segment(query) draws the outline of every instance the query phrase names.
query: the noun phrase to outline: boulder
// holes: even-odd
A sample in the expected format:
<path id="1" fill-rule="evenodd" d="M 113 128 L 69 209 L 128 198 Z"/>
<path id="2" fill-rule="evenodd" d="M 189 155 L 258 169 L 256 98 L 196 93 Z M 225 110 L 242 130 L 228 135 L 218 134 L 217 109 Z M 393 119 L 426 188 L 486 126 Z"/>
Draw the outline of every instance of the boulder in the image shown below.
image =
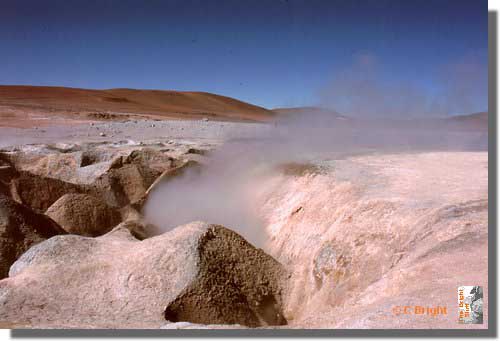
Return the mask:
<path id="1" fill-rule="evenodd" d="M 112 163 L 108 171 L 96 178 L 92 185 L 96 190 L 101 192 L 108 203 L 113 206 L 122 207 L 141 200 L 144 196 L 148 189 L 163 172 L 177 166 L 178 162 L 162 153 L 157 151 L 146 148 L 142 150 L 135 150 L 126 155 L 115 159 Z"/>
<path id="2" fill-rule="evenodd" d="M 121 207 L 125 206 L 140 199 L 145 193 L 149 187 L 161 173 L 155 172 L 148 168 L 140 165 L 132 164 L 127 164 L 113 169 L 97 178 L 95 182 L 91 185 L 98 191 L 101 191 L 106 202 L 112 206 Z"/>
<path id="3" fill-rule="evenodd" d="M 89 238 L 75 235 L 57 236 L 37 245 L 26 252 L 11 268 L 8 279 L 0 281 L 0 319 L 8 324 L 55 327 L 70 326 L 81 328 L 159 328 L 169 322 L 188 322 L 196 324 L 238 324 L 251 327 L 286 324 L 281 312 L 283 283 L 286 274 L 281 265 L 261 250 L 255 248 L 234 232 L 221 226 L 197 222 L 175 228 L 158 236 L 140 241 L 133 237 L 127 228 L 117 228 L 105 235 L 97 238 Z"/>
<path id="4" fill-rule="evenodd" d="M 117 150 L 113 148 L 101 148 L 99 149 L 90 149 L 83 152 L 81 167 L 76 170 L 73 182 L 89 184 L 108 173 L 125 166 L 133 164 L 139 166 L 138 168 L 144 169 L 153 173 L 159 174 L 170 167 L 176 161 L 162 152 L 148 148 L 132 150 Z"/>
<path id="5" fill-rule="evenodd" d="M 102 200 L 96 197 L 86 194 L 65 194 L 49 207 L 46 214 L 59 224 L 65 230 L 69 233 L 92 237 L 98 236 L 108 232 L 121 221 L 121 216 L 119 211 L 109 206 Z"/>
<path id="6" fill-rule="evenodd" d="M 10 191 L 13 198 L 17 201 L 31 207 L 32 208 L 44 212 L 56 201 L 65 194 L 72 193 L 82 193 L 88 190 L 84 187 L 57 179 L 42 176 L 29 173 L 30 172 L 21 171 L 19 176 L 13 180 L 10 185 Z"/>
<path id="7" fill-rule="evenodd" d="M 14 152 L 4 156 L 9 158 L 10 162 L 20 171 L 24 171 L 43 177 L 57 179 L 69 182 L 72 180 L 76 170 L 81 165 L 81 152 L 69 153 L 60 152 L 61 150 L 49 148 L 43 145 L 33 150 Z"/>
<path id="8" fill-rule="evenodd" d="M 7 152 L 0 152 L 0 193 L 8 193 L 18 201 L 38 210 L 44 211 L 65 193 L 86 193 L 103 198 L 111 207 L 122 207 L 140 200 L 148 189 L 162 172 L 178 166 L 181 162 L 173 158 L 163 151 L 149 148 L 132 149 L 128 147 L 119 148 L 113 145 L 108 146 L 89 144 L 83 147 L 79 146 L 63 146 L 37 145 Z M 12 178 L 17 178 L 16 182 L 11 184 Z"/>
<path id="9" fill-rule="evenodd" d="M 53 236 L 66 233 L 55 222 L 45 215 L 35 213 L 27 206 L 17 203 L 9 197 L 0 194 L 0 278 L 6 277 L 10 267 L 15 260 L 29 248 L 33 245 Z"/>
<path id="10" fill-rule="evenodd" d="M 188 148 L 188 151 L 187 149 L 186 154 L 206 155 L 207 155 L 208 151 L 208 150 L 196 148 Z"/>
<path id="11" fill-rule="evenodd" d="M 134 150 L 127 156 L 123 158 L 123 164 L 131 164 L 146 165 L 153 170 L 160 173 L 175 166 L 178 161 L 167 154 L 161 151 L 156 150 L 151 148 L 144 148 L 139 150 Z"/>

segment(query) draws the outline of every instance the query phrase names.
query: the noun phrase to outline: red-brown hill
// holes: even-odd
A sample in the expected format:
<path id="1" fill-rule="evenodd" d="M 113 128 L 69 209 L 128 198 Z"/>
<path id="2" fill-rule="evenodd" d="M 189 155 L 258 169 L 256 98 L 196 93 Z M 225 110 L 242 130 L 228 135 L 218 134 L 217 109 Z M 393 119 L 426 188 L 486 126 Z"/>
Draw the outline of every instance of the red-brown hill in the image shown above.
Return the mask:
<path id="1" fill-rule="evenodd" d="M 34 111 L 42 113 L 53 113 L 69 115 L 81 119 L 85 114 L 94 115 L 98 118 L 112 118 L 139 115 L 152 118 L 193 119 L 207 118 L 219 120 L 227 120 L 264 121 L 268 120 L 274 115 L 273 111 L 228 97 L 204 92 L 195 92 L 152 90 L 120 89 L 97 90 L 61 87 L 31 86 L 10 86 L 0 86 L 0 106 L 13 115 L 18 111 Z"/>

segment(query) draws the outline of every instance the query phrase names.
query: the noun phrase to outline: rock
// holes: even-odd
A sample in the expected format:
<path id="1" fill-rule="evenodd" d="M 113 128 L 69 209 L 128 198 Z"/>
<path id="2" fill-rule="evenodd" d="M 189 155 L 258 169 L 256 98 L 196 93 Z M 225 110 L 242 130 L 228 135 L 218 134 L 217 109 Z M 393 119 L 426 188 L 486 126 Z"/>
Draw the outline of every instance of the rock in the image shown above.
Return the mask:
<path id="1" fill-rule="evenodd" d="M 0 278 L 6 277 L 10 267 L 15 260 L 29 248 L 35 244 L 58 234 L 63 234 L 66 232 L 58 226 L 55 222 L 45 215 L 35 213 L 27 206 L 20 204 L 9 198 L 0 194 Z"/>
<path id="2" fill-rule="evenodd" d="M 155 171 L 160 173 L 173 167 L 177 165 L 178 161 L 166 154 L 160 151 L 150 148 L 145 148 L 138 150 L 134 150 L 127 155 L 127 156 L 123 158 L 123 164 L 135 164 L 140 165 L 144 167 L 148 167 Z"/>
<path id="3" fill-rule="evenodd" d="M 0 181 L 4 182 L 8 182 L 9 181 L 17 175 L 17 172 L 14 167 L 8 164 L 2 164 L 0 161 Z"/>
<path id="4" fill-rule="evenodd" d="M 83 185 L 90 185 L 94 183 L 100 176 L 107 173 L 111 169 L 113 162 L 111 161 L 104 161 L 84 166 L 77 169 L 75 173 L 71 182 L 76 184 Z"/>
<path id="5" fill-rule="evenodd" d="M 53 146 L 45 146 L 38 150 L 33 152 L 20 152 L 10 155 L 9 156 L 16 169 L 20 171 L 25 171 L 37 175 L 50 178 L 59 179 L 64 181 L 71 182 L 76 170 L 80 167 L 82 154 L 80 151 L 76 152 L 62 152 L 57 148 Z"/>
<path id="6" fill-rule="evenodd" d="M 16 169 L 7 161 L 2 159 L 0 154 L 0 194 L 11 196 L 10 189 L 10 184 L 13 178 L 17 177 L 18 173 Z"/>
<path id="7" fill-rule="evenodd" d="M 206 150 L 194 148 L 189 148 L 186 153 L 187 154 L 205 155 L 206 155 L 208 151 Z"/>
<path id="8" fill-rule="evenodd" d="M 104 137 L 107 135 L 103 132 L 102 131 L 99 135 L 99 136 Z"/>
<path id="9" fill-rule="evenodd" d="M 98 177 L 92 185 L 94 187 L 101 192 L 105 201 L 111 206 L 122 207 L 141 199 L 155 179 L 162 173 L 156 172 L 145 166 L 134 164 L 127 164 L 119 167 L 110 169 L 108 172 Z"/>
<path id="10" fill-rule="evenodd" d="M 195 323 L 210 324 L 240 324 L 251 327 L 270 325 L 281 325 L 286 323 L 281 311 L 281 288 L 277 284 L 283 272 L 276 261 L 262 251 L 256 249 L 237 234 L 220 226 L 210 226 L 199 241 L 198 248 L 200 260 L 199 271 L 197 277 L 176 299 L 169 303 L 165 311 L 165 318 L 172 322 L 186 321 Z"/>
<path id="11" fill-rule="evenodd" d="M 0 193 L 9 194 L 18 201 L 38 210 L 45 212 L 53 203 L 63 195 L 69 193 L 85 193 L 104 198 L 108 205 L 115 207 L 123 207 L 141 199 L 157 177 L 161 175 L 164 171 L 177 166 L 179 161 L 161 151 L 151 148 L 132 149 L 128 147 L 118 148 L 104 146 L 100 143 L 82 146 L 70 145 L 38 145 L 22 151 L 16 151 L 8 153 L 0 153 Z M 11 178 L 17 178 L 15 182 L 11 182 Z M 16 175 L 7 175 L 14 172 Z"/>
<path id="12" fill-rule="evenodd" d="M 196 324 L 238 324 L 251 327 L 282 324 L 286 323 L 281 314 L 282 294 L 282 280 L 286 275 L 281 265 L 261 250 L 255 248 L 234 232 L 220 226 L 198 222 L 182 226 L 161 235 L 141 241 L 134 238 L 126 228 L 118 228 L 103 236 L 96 238 L 88 238 L 74 235 L 56 236 L 28 250 L 11 268 L 8 279 L 0 281 L 0 319 L 6 323 L 22 322 L 33 327 L 50 325 L 54 327 L 68 325 L 80 328 L 159 328 L 168 322 L 188 322 Z"/>
<path id="13" fill-rule="evenodd" d="M 112 162 L 117 156 L 117 152 L 113 150 L 101 149 L 89 149 L 91 150 L 86 150 L 81 153 L 80 162 L 79 166 L 83 168 L 89 166 L 94 165 L 100 163 L 108 162 Z"/>
<path id="14" fill-rule="evenodd" d="M 52 205 L 48 209 L 46 214 L 59 224 L 63 229 L 69 233 L 92 237 L 98 236 L 108 232 L 122 220 L 119 211 L 109 206 L 102 200 L 87 194 L 65 194 Z"/>
<path id="15" fill-rule="evenodd" d="M 34 209 L 44 212 L 56 201 L 65 194 L 72 193 L 81 193 L 87 190 L 83 187 L 57 179 L 34 175 L 28 172 L 20 172 L 20 176 L 12 181 L 10 187 L 11 196 L 17 201 L 29 206 Z"/>
<path id="16" fill-rule="evenodd" d="M 146 224 L 138 220 L 129 220 L 121 223 L 108 233 L 120 233 L 126 229 L 133 237 L 139 240 L 143 240 L 156 234 L 157 228 L 152 225 Z"/>
<path id="17" fill-rule="evenodd" d="M 0 195 L 9 196 L 10 196 L 10 191 L 8 185 L 7 185 L 0 181 Z"/>
<path id="18" fill-rule="evenodd" d="M 144 148 L 145 149 L 131 151 L 128 155 L 117 158 L 111 164 L 108 171 L 97 178 L 92 185 L 98 192 L 102 194 L 109 205 L 118 207 L 122 207 L 140 200 L 143 198 L 147 190 L 162 173 L 164 171 L 177 166 L 178 161 L 160 152 L 152 149 Z"/>

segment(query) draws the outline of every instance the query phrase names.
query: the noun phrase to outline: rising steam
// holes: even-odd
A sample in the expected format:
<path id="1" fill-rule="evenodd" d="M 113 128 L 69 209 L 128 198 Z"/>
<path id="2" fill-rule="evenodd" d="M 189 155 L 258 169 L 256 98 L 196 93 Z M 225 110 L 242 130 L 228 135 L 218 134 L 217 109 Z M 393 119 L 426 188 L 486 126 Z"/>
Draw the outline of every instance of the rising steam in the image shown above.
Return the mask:
<path id="1" fill-rule="evenodd" d="M 322 105 L 353 116 L 368 118 L 388 118 L 443 117 L 448 115 L 465 114 L 487 110 L 488 76 L 487 64 L 480 55 L 476 53 L 459 59 L 455 62 L 444 65 L 438 70 L 427 74 L 412 74 L 401 81 L 401 74 L 393 78 L 394 71 L 388 66 L 379 61 L 377 57 L 371 54 L 360 55 L 353 64 L 333 74 L 330 81 L 319 94 Z M 419 83 L 419 79 L 427 79 L 426 84 Z M 407 67 L 411 71 L 411 60 Z"/>
<path id="2" fill-rule="evenodd" d="M 238 232 L 255 245 L 263 248 L 267 239 L 263 223 L 257 213 L 258 209 L 254 196 L 261 191 L 267 177 L 279 171 L 277 165 L 290 162 L 305 163 L 336 159 L 355 152 L 409 151 L 420 149 L 468 149 L 481 147 L 486 135 L 472 132 L 454 132 L 423 125 L 417 129 L 404 125 L 385 122 L 381 125 L 347 121 L 332 117 L 319 115 L 314 117 L 303 116 L 286 120 L 275 125 L 264 125 L 254 138 L 241 140 L 230 140 L 211 154 L 201 170 L 189 169 L 183 175 L 170 179 L 151 193 L 145 208 L 146 219 L 165 231 L 186 223 L 199 220 L 221 224 Z"/>
<path id="3" fill-rule="evenodd" d="M 263 223 L 257 213 L 255 194 L 260 192 L 267 176 L 279 171 L 277 165 L 285 163 L 316 163 L 322 160 L 332 160 L 354 153 L 448 149 L 487 149 L 487 133 L 452 129 L 446 120 L 422 120 L 416 121 L 394 120 L 394 116 L 408 114 L 424 116 L 429 113 L 444 113 L 446 105 L 435 102 L 410 86 L 397 88 L 380 86 L 376 81 L 378 76 L 368 60 L 362 67 L 366 71 L 363 75 L 357 71 L 335 83 L 329 89 L 329 99 L 335 99 L 338 107 L 344 108 L 343 113 L 353 112 L 366 114 L 371 120 L 343 118 L 328 110 L 299 113 L 295 115 L 285 115 L 274 123 L 262 125 L 250 138 L 238 139 L 238 131 L 230 134 L 223 145 L 211 154 L 200 172 L 194 169 L 189 170 L 181 176 L 171 179 L 152 192 L 145 207 L 146 219 L 165 231 L 183 224 L 198 220 L 221 224 L 238 232 L 254 244 L 263 247 L 267 240 Z M 452 85 L 447 92 L 449 96 L 443 103 L 460 94 L 467 99 L 459 85 Z M 381 112 L 392 118 L 386 120 L 374 119 Z M 469 110 L 469 104 L 464 102 L 463 110 Z"/>

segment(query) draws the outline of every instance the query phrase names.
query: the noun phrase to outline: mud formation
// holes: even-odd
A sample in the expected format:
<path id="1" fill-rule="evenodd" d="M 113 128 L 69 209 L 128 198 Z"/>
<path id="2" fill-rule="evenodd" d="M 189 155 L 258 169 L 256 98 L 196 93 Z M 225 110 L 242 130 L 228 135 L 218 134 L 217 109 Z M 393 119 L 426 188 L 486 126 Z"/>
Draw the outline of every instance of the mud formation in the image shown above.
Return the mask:
<path id="1" fill-rule="evenodd" d="M 0 282 L 0 319 L 15 324 L 33 326 L 59 326 L 89 328 L 157 328 L 170 322 L 188 322 L 206 324 L 238 324 L 250 327 L 286 324 L 281 309 L 283 284 L 286 274 L 281 265 L 261 250 L 256 249 L 235 233 L 223 227 L 199 222 L 182 226 L 158 236 L 139 241 L 124 227 L 119 227 L 99 238 L 91 238 L 74 235 L 56 236 L 31 248 L 14 263 L 10 270 L 9 278 Z"/>

